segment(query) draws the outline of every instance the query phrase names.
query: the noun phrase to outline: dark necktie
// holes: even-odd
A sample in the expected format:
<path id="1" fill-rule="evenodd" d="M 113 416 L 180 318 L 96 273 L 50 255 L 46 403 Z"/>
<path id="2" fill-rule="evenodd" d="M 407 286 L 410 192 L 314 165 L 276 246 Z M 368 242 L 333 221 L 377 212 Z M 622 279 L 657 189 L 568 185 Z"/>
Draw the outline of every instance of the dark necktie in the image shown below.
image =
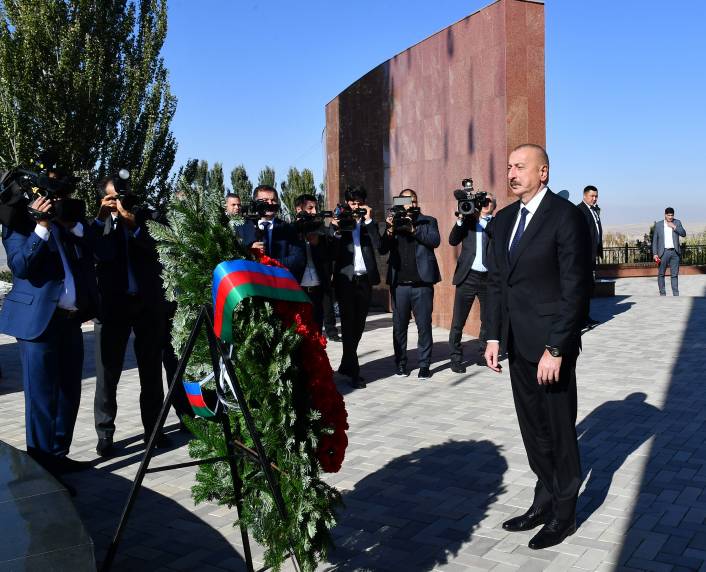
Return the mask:
<path id="1" fill-rule="evenodd" d="M 511 261 L 513 260 L 514 254 L 524 232 L 525 228 L 526 221 L 526 217 L 529 212 L 525 207 L 522 207 L 521 214 L 518 226 L 509 249 L 509 256 Z"/>
<path id="2" fill-rule="evenodd" d="M 268 221 L 262 221 L 263 239 L 262 239 L 264 246 L 265 254 L 270 255 L 270 237 L 269 230 L 271 223 Z"/>

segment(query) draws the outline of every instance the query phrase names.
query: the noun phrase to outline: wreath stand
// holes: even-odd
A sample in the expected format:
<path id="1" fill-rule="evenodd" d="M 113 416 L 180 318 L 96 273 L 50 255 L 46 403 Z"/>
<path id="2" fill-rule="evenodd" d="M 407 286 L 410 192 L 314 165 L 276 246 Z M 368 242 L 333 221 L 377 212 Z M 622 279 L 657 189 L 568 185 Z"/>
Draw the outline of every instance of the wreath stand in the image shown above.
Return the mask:
<path id="1" fill-rule="evenodd" d="M 205 464 L 228 461 L 234 488 L 235 505 L 239 519 L 242 508 L 242 483 L 237 472 L 235 461 L 238 455 L 260 466 L 265 475 L 279 513 L 284 522 L 287 518 L 287 512 L 280 488 L 273 471 L 273 466 L 268 459 L 241 387 L 236 377 L 234 369 L 225 345 L 215 334 L 211 305 L 203 305 L 193 327 L 162 406 L 157 423 L 153 430 L 117 527 L 101 567 L 101 572 L 110 572 L 122 535 L 146 474 Z M 199 333 L 204 325 L 207 333 L 214 376 L 218 377 L 222 364 L 230 380 L 249 435 L 253 441 L 255 449 L 247 447 L 233 436 L 228 415 L 222 406 L 216 417 L 216 421 L 221 423 L 224 434 L 227 456 L 198 460 L 149 469 L 156 441 L 165 423 L 173 398 L 174 389 L 181 381 Z M 241 521 L 240 526 L 247 572 L 255 572 L 253 564 L 248 533 L 245 526 Z M 290 554 L 295 570 L 301 570 L 301 565 L 290 543 Z M 256 572 L 262 572 L 270 568 L 264 566 Z"/>

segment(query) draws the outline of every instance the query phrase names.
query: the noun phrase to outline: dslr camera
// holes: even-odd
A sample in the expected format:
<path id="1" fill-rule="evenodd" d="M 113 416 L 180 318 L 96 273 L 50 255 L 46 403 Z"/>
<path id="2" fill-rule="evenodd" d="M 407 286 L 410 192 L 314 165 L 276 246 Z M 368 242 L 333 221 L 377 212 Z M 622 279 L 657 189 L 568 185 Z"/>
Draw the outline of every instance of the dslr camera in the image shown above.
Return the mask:
<path id="1" fill-rule="evenodd" d="M 139 197 L 131 191 L 129 179 L 130 179 L 130 172 L 124 168 L 120 168 L 116 174 L 112 175 L 110 179 L 117 194 L 117 199 L 120 201 L 123 208 L 128 211 L 132 211 L 139 203 Z"/>
<path id="2" fill-rule="evenodd" d="M 420 207 L 414 207 L 406 208 L 406 205 L 412 204 L 413 198 L 410 196 L 404 196 L 400 197 L 393 197 L 393 206 L 388 210 L 392 217 L 391 226 L 393 233 L 412 233 L 416 225 L 420 212 Z"/>
<path id="3" fill-rule="evenodd" d="M 332 213 L 334 218 L 338 219 L 338 232 L 352 232 L 355 228 L 358 220 L 362 219 L 366 214 L 367 210 L 361 207 L 353 209 L 346 204 L 338 204 Z"/>
<path id="4" fill-rule="evenodd" d="M 456 216 L 469 217 L 475 213 L 480 211 L 483 206 L 486 206 L 490 200 L 487 196 L 487 192 L 474 191 L 473 182 L 472 178 L 466 178 L 461 181 L 462 188 L 453 191 L 454 197 L 458 202 L 457 207 Z"/>
<path id="5" fill-rule="evenodd" d="M 85 217 L 85 202 L 67 197 L 74 192 L 78 179 L 59 167 L 56 159 L 51 152 L 43 152 L 36 159 L 32 169 L 17 166 L 0 176 L 0 223 L 12 228 L 16 228 L 27 223 L 28 213 L 34 221 L 58 219 L 68 222 L 78 222 Z M 48 212 L 41 212 L 34 209 L 29 205 L 41 197 L 48 199 L 52 203 Z"/>

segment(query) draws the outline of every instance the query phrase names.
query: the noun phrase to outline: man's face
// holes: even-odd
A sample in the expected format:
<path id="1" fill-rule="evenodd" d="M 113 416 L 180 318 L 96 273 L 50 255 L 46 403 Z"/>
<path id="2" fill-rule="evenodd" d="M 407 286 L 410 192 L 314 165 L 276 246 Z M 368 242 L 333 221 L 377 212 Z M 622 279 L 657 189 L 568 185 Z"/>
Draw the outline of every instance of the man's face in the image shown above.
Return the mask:
<path id="1" fill-rule="evenodd" d="M 115 189 L 113 182 L 111 181 L 106 184 L 105 189 L 105 194 L 106 198 L 112 198 L 114 199 L 109 206 L 110 210 L 114 212 L 117 211 L 117 206 L 116 202 L 118 194 Z"/>
<path id="2" fill-rule="evenodd" d="M 493 200 L 493 194 L 488 193 L 484 203 L 481 209 L 480 214 L 482 216 L 488 216 L 492 214 L 495 208 L 495 204 Z"/>
<path id="3" fill-rule="evenodd" d="M 362 202 L 358 199 L 352 199 L 354 200 L 350 200 L 346 201 L 349 207 L 354 210 L 358 208 L 362 205 Z"/>
<path id="4" fill-rule="evenodd" d="M 261 190 L 257 192 L 255 200 L 262 201 L 275 206 L 272 211 L 267 211 L 264 218 L 269 220 L 273 219 L 277 211 L 278 199 L 276 192 L 265 190 Z"/>
<path id="5" fill-rule="evenodd" d="M 673 222 L 675 215 L 672 213 L 666 213 L 665 216 L 665 220 L 668 222 Z"/>
<path id="6" fill-rule="evenodd" d="M 584 200 L 587 205 L 591 206 L 595 206 L 597 203 L 598 196 L 598 192 L 592 190 L 585 193 L 584 194 Z"/>
<path id="7" fill-rule="evenodd" d="M 408 210 L 413 207 L 417 207 L 418 206 L 418 202 L 416 197 L 412 194 L 408 192 L 404 192 L 400 194 L 400 197 L 410 197 L 412 198 L 412 202 L 404 205 L 405 210 Z"/>
<path id="8" fill-rule="evenodd" d="M 307 201 L 300 206 L 295 206 L 296 213 L 303 212 L 314 215 L 318 213 L 317 203 L 314 201 Z"/>
<path id="9" fill-rule="evenodd" d="M 241 210 L 241 201 L 239 197 L 230 197 L 226 199 L 225 211 L 229 215 L 235 215 L 240 214 Z"/>
<path id="10" fill-rule="evenodd" d="M 523 147 L 512 152 L 508 160 L 508 180 L 511 191 L 515 196 L 526 202 L 534 196 L 548 179 L 548 165 L 544 164 L 540 159 L 539 154 L 536 150 L 530 147 Z"/>

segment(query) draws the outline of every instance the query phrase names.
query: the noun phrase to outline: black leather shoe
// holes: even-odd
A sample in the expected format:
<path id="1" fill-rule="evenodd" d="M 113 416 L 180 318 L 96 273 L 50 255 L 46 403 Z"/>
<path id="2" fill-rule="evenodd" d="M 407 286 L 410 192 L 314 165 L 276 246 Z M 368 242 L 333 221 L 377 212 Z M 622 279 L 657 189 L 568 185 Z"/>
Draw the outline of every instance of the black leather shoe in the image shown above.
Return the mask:
<path id="1" fill-rule="evenodd" d="M 329 341 L 336 342 L 340 342 L 342 341 L 340 336 L 336 333 L 337 334 L 328 335 L 326 336 Z"/>
<path id="2" fill-rule="evenodd" d="M 565 539 L 576 532 L 576 524 L 575 520 L 563 521 L 553 518 L 528 542 L 529 548 L 536 550 L 545 548 L 560 544 Z"/>
<path id="3" fill-rule="evenodd" d="M 428 367 L 421 367 L 419 370 L 418 374 L 418 378 L 421 379 L 428 379 L 431 377 L 430 368 Z"/>
<path id="4" fill-rule="evenodd" d="M 112 455 L 113 451 L 113 437 L 101 437 L 98 441 L 96 448 L 97 456 L 104 457 L 108 457 Z"/>
<path id="5" fill-rule="evenodd" d="M 410 374 L 409 373 L 404 365 L 398 365 L 396 373 L 396 377 L 406 377 Z"/>
<path id="6" fill-rule="evenodd" d="M 352 387 L 358 389 L 362 389 L 367 387 L 367 385 L 362 377 L 358 376 L 353 376 L 355 377 L 351 377 L 351 379 L 349 383 Z"/>
<path id="7" fill-rule="evenodd" d="M 451 370 L 455 373 L 460 373 L 458 374 L 466 373 L 466 367 L 464 366 L 460 363 L 452 363 L 451 368 Z"/>
<path id="8" fill-rule="evenodd" d="M 537 507 L 530 507 L 527 512 L 520 516 L 509 519 L 502 524 L 503 529 L 512 532 L 526 531 L 533 529 L 542 524 L 547 523 L 551 518 L 550 510 Z"/>

